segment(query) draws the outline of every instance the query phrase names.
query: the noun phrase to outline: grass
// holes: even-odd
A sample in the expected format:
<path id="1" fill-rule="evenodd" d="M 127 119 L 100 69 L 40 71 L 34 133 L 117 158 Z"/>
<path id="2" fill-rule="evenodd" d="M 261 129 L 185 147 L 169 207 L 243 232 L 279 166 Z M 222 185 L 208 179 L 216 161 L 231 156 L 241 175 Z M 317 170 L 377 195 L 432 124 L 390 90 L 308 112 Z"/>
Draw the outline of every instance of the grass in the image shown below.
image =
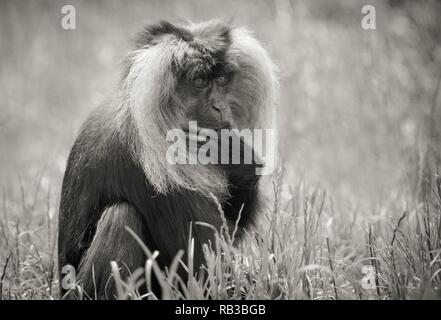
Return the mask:
<path id="1" fill-rule="evenodd" d="M 205 282 L 193 276 L 184 284 L 175 272 L 180 264 L 193 273 L 192 255 L 185 261 L 181 261 L 182 251 L 163 274 L 155 260 L 158 254 L 143 246 L 149 257 L 144 270 L 137 270 L 126 282 L 119 279 L 119 266 L 112 264 L 113 274 L 118 284 L 118 298 L 123 299 L 133 299 L 144 298 L 137 291 L 138 285 L 146 280 L 148 288 L 153 275 L 159 276 L 163 295 L 157 298 L 152 292 L 147 295 L 149 299 L 206 299 L 210 296 L 215 299 L 435 299 L 441 298 L 441 218 L 441 180 L 438 175 L 430 200 L 392 212 L 396 206 L 369 214 L 354 210 L 342 211 L 337 209 L 331 196 L 323 189 L 307 186 L 303 181 L 291 186 L 283 178 L 284 174 L 280 171 L 273 180 L 274 205 L 261 216 L 259 224 L 237 246 L 233 246 L 235 233 L 222 230 L 217 234 L 215 243 L 205 246 L 208 276 Z M 31 193 L 20 186 L 20 195 L 14 203 L 2 188 L 2 217 L 0 221 L 0 298 L 5 299 L 59 299 L 56 260 L 56 218 L 55 211 L 56 205 L 37 183 Z M 179 283 L 185 288 L 180 291 L 175 288 Z M 189 239 L 190 249 L 194 243 Z"/>

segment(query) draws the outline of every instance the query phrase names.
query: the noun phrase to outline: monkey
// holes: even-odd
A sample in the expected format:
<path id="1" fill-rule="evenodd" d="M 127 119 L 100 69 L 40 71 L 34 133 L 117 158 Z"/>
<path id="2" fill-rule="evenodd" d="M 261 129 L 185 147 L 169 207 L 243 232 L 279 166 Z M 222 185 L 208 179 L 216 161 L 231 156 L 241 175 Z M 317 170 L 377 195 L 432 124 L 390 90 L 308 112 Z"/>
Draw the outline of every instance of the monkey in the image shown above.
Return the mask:
<path id="1" fill-rule="evenodd" d="M 111 272 L 110 261 L 115 261 L 121 267 L 121 275 L 125 277 L 138 268 L 145 266 L 146 254 L 128 229 L 132 230 L 150 250 L 159 252 L 157 260 L 162 267 L 168 267 L 178 251 L 183 249 L 185 259 L 188 253 L 188 239 L 190 232 L 194 242 L 193 260 L 196 269 L 204 265 L 203 244 L 213 243 L 214 231 L 195 222 L 204 222 L 219 230 L 223 224 L 222 214 L 231 227 L 237 222 L 241 234 L 255 223 L 261 199 L 259 188 L 260 176 L 255 174 L 258 163 L 173 165 L 166 161 L 166 153 L 170 143 L 166 138 L 168 130 L 182 128 L 189 140 L 188 121 L 197 121 L 199 127 L 217 130 L 228 128 L 238 129 L 273 128 L 278 94 L 277 68 L 264 48 L 247 29 L 216 20 L 199 23 L 174 24 L 166 21 L 144 27 L 134 41 L 134 49 L 127 55 L 118 88 L 111 96 L 94 110 L 82 126 L 69 154 L 62 185 L 59 213 L 58 254 L 61 296 L 79 298 L 62 286 L 62 266 L 71 265 L 76 271 L 76 279 L 86 294 L 91 298 L 112 299 L 116 298 L 115 283 L 110 278 Z M 247 145 L 241 141 L 240 149 Z"/>

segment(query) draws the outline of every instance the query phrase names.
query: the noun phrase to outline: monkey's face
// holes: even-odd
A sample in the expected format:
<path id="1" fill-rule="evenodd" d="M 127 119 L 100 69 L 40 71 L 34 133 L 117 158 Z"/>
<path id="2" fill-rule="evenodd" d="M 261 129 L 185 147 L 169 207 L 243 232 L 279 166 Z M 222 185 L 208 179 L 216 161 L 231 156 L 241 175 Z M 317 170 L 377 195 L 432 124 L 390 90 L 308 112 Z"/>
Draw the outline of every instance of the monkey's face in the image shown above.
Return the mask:
<path id="1" fill-rule="evenodd" d="M 218 63 L 214 68 L 207 72 L 186 72 L 186 75 L 182 77 L 177 88 L 177 94 L 185 110 L 186 118 L 190 121 L 198 121 L 198 126 L 203 127 L 216 129 L 223 128 L 236 128 L 238 124 L 243 116 L 239 100 L 235 96 L 235 90 L 234 92 L 236 70 L 230 65 L 226 63 Z"/>
<path id="2" fill-rule="evenodd" d="M 190 129 L 190 122 L 197 121 L 197 128 L 218 129 L 226 128 L 242 130 L 271 129 L 276 120 L 275 113 L 278 87 L 275 66 L 265 50 L 248 30 L 217 21 L 177 25 L 165 22 L 145 27 L 136 38 L 135 48 L 127 57 L 122 78 L 121 106 L 122 116 L 127 117 L 134 123 L 134 150 L 138 155 L 148 179 L 160 193 L 168 192 L 171 187 L 197 188 L 205 193 L 210 192 L 220 197 L 226 195 L 228 182 L 224 173 L 217 167 L 201 165 L 195 166 L 170 165 L 169 161 L 164 161 L 170 149 L 170 141 L 166 139 L 168 133 Z M 199 135 L 192 135 L 192 129 L 185 132 L 190 139 L 197 138 L 197 143 L 204 142 Z M 215 135 L 210 135 L 209 142 L 216 139 Z"/>
<path id="3" fill-rule="evenodd" d="M 130 104 L 143 120 L 138 123 L 148 131 L 150 121 L 156 127 L 160 127 L 165 131 L 178 128 L 185 129 L 191 121 L 197 121 L 199 127 L 215 129 L 223 128 L 236 129 L 251 129 L 266 128 L 273 119 L 272 109 L 276 91 L 276 83 L 273 64 L 262 47 L 244 28 L 232 28 L 227 24 L 215 21 L 179 26 L 164 22 L 147 28 L 142 32 L 137 40 L 137 49 L 129 54 L 123 80 L 125 88 L 129 88 Z"/>

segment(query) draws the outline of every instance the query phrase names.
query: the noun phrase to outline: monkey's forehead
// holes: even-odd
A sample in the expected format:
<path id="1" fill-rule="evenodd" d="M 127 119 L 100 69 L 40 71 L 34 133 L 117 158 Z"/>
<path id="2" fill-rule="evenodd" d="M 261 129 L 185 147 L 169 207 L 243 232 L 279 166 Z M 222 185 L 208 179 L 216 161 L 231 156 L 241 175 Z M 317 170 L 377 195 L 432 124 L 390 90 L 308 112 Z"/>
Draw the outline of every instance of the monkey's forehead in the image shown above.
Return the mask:
<path id="1" fill-rule="evenodd" d="M 158 24 L 146 26 L 136 40 L 138 48 L 144 48 L 154 46 L 166 40 L 170 43 L 170 49 L 173 53 L 173 68 L 182 75 L 190 78 L 199 75 L 208 75 L 213 73 L 226 72 L 231 72 L 235 70 L 237 66 L 233 59 L 227 55 L 227 51 L 231 44 L 231 27 L 225 23 L 218 21 L 211 21 L 195 24 L 189 24 L 182 26 L 175 25 L 164 21 Z"/>
<path id="2" fill-rule="evenodd" d="M 212 53 L 219 53 L 227 49 L 231 42 L 230 34 L 231 28 L 227 23 L 215 20 L 199 23 L 190 23 L 186 25 L 176 25 L 169 22 L 163 21 L 157 24 L 147 25 L 138 35 L 135 40 L 137 48 L 153 45 L 163 37 L 167 35 L 171 35 L 195 48 L 199 48 L 200 50 Z"/>

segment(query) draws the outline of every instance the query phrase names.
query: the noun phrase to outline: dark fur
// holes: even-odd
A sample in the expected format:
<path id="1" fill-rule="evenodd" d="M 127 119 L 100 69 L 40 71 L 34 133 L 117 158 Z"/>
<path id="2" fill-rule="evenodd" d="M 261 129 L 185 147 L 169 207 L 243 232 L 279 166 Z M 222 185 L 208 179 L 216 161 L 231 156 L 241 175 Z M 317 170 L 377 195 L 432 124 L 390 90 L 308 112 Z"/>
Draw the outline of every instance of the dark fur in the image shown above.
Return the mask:
<path id="1" fill-rule="evenodd" d="M 209 223 L 219 230 L 223 219 L 213 198 L 196 190 L 183 189 L 171 191 L 167 193 L 158 193 L 148 180 L 139 161 L 133 152 L 132 141 L 136 131 L 133 117 L 128 109 L 121 118 L 121 105 L 110 103 L 96 110 L 84 124 L 70 154 L 63 182 L 59 218 L 59 269 L 68 264 L 72 265 L 77 270 L 77 280 L 91 298 L 96 297 L 100 299 L 115 297 L 115 285 L 113 280 L 109 281 L 110 273 L 110 261 L 115 261 L 123 268 L 122 275 L 126 276 L 137 268 L 143 267 L 146 259 L 143 252 L 125 228 L 129 227 L 141 238 L 151 251 L 159 250 L 158 262 L 163 266 L 168 266 L 178 251 L 182 249 L 187 253 L 188 238 L 191 226 L 195 244 L 194 260 L 196 269 L 204 263 L 202 244 L 213 240 L 214 234 L 210 228 L 195 225 L 196 220 Z M 222 201 L 222 208 L 231 228 L 236 221 L 240 210 L 244 204 L 239 223 L 241 229 L 250 225 L 254 219 L 258 198 L 257 184 L 259 178 L 254 174 L 255 164 L 250 165 L 231 165 L 222 167 L 228 176 L 229 188 L 229 198 Z M 189 41 L 194 37 L 187 31 L 165 23 L 155 27 L 150 27 L 138 41 L 150 44 L 154 38 L 163 34 L 171 33 Z M 208 34 L 219 31 L 221 41 L 228 42 L 228 30 L 215 25 L 211 30 L 205 30 Z M 60 288 L 62 296 L 67 292 Z M 181 277 L 185 277 L 181 269 Z"/>
<path id="2" fill-rule="evenodd" d="M 144 266 L 145 256 L 126 230 L 125 226 L 132 228 L 141 238 L 151 251 L 158 250 L 161 265 L 168 266 L 179 249 L 187 250 L 190 223 L 197 221 L 207 222 L 219 228 L 222 223 L 220 214 L 216 205 L 211 198 L 203 196 L 195 191 L 185 190 L 164 195 L 156 193 L 148 183 L 142 170 L 136 160 L 132 158 L 124 132 L 113 131 L 111 124 L 112 120 L 112 112 L 100 110 L 92 115 L 83 127 L 80 134 L 71 151 L 63 183 L 59 222 L 59 267 L 69 264 L 76 268 L 78 277 L 85 291 L 93 298 L 95 290 L 91 274 L 94 265 L 95 281 L 98 298 L 112 297 L 114 293 L 114 284 L 112 280 L 107 284 L 110 273 L 109 261 L 115 260 L 119 266 L 126 264 L 131 271 Z M 232 197 L 222 205 L 225 215 L 233 225 L 237 219 L 240 208 L 245 203 L 241 215 L 240 226 L 244 227 L 252 221 L 257 201 L 257 178 L 249 171 L 249 177 L 232 174 L 230 192 Z M 192 225 L 195 242 L 195 266 L 203 264 L 202 243 L 206 243 L 214 238 L 210 228 Z M 236 172 L 244 172 L 245 166 Z"/>

